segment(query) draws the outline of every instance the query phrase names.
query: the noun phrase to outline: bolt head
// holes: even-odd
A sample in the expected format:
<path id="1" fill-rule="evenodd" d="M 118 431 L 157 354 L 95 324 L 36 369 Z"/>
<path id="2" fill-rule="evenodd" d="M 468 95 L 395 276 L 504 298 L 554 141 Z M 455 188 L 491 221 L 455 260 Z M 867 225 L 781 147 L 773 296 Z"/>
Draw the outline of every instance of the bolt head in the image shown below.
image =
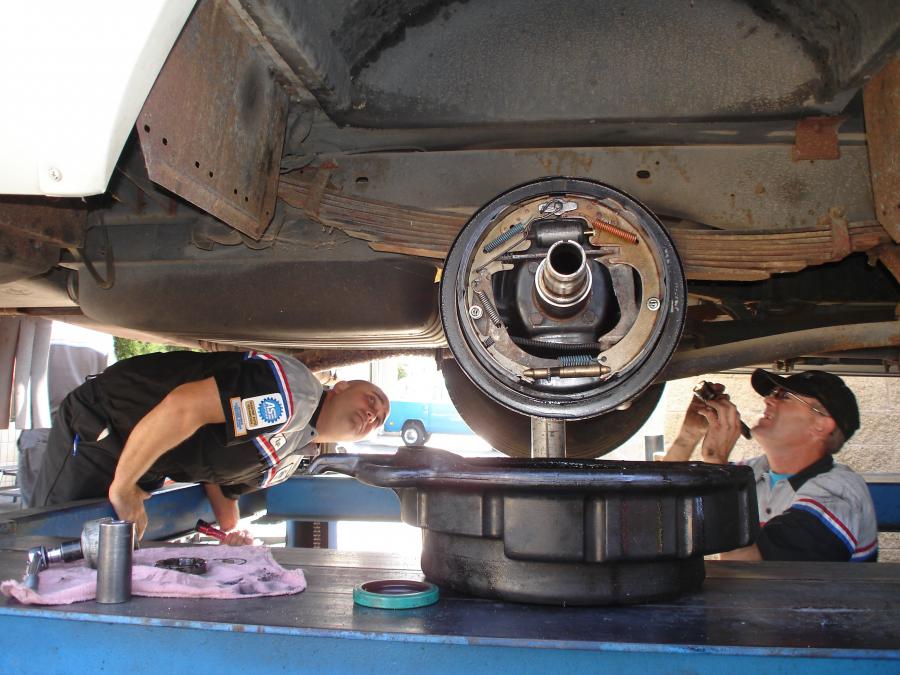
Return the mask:
<path id="1" fill-rule="evenodd" d="M 480 319 L 483 315 L 483 311 L 481 307 L 477 305 L 472 305 L 468 311 L 470 317 L 475 320 Z"/>
<path id="2" fill-rule="evenodd" d="M 544 316 L 542 314 L 535 312 L 530 315 L 530 321 L 532 325 L 538 325 L 542 324 L 544 320 Z"/>
<path id="3" fill-rule="evenodd" d="M 656 297 L 650 297 L 647 302 L 647 308 L 651 311 L 656 311 L 660 309 L 661 304 L 660 300 Z"/>

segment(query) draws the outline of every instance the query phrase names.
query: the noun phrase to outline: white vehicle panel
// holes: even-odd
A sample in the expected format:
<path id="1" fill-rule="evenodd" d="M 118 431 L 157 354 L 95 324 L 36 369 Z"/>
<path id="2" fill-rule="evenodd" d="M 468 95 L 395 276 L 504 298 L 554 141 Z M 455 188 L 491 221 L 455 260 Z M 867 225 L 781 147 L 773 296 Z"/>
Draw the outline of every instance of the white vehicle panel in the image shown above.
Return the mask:
<path id="1" fill-rule="evenodd" d="M 146 98 L 166 58 L 194 6 L 194 0 L 167 0 L 67 2 L 62 0 L 34 0 L 24 3 L 6 3 L 0 27 L 0 79 L 4 99 L 0 112 L 0 194 L 66 196 L 85 196 L 103 193 L 123 147 Z"/>

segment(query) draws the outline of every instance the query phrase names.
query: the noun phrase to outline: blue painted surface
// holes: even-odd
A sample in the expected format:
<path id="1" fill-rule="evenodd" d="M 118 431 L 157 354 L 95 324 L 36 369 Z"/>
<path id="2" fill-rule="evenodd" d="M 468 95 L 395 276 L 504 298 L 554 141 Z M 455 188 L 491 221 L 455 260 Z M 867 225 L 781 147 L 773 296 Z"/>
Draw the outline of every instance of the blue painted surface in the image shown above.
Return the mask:
<path id="1" fill-rule="evenodd" d="M 800 673 L 843 674 L 847 672 L 897 673 L 899 654 L 865 650 L 728 648 L 695 645 L 641 645 L 625 643 L 597 643 L 587 647 L 555 641 L 474 640 L 395 633 L 363 633 L 356 631 L 320 631 L 288 627 L 257 626 L 118 617 L 66 614 L 67 621 L 49 609 L 11 620 L 0 607 L 0 634 L 8 649 L 0 650 L 0 671 L 11 673 L 38 672 L 64 673 L 103 672 L 153 673 L 249 673 L 266 672 L 393 673 L 479 673 L 508 674 L 565 672 L 569 674 L 607 672 L 623 673 L 672 672 L 749 674 L 770 673 Z"/>
<path id="2" fill-rule="evenodd" d="M 384 432 L 400 432 L 406 420 L 417 420 L 423 423 L 426 433 L 467 434 L 475 435 L 471 428 L 465 423 L 451 403 L 411 401 L 397 401 L 391 400 L 391 412 L 384 425 Z"/>
<path id="3" fill-rule="evenodd" d="M 266 492 L 269 514 L 296 520 L 348 520 L 395 521 L 400 519 L 399 501 L 392 490 L 370 486 L 343 476 L 296 476 L 281 484 L 271 488 Z M 900 480 L 894 479 L 895 473 L 883 478 L 872 474 L 866 476 L 875 506 L 880 531 L 900 531 Z"/>
<path id="4" fill-rule="evenodd" d="M 294 520 L 318 521 L 341 520 L 374 521 L 400 521 L 399 501 L 393 490 L 370 486 L 344 476 L 296 476 L 274 487 L 241 498 L 241 513 L 248 513 L 266 509 L 270 516 Z M 70 537 L 79 537 L 84 521 L 115 514 L 106 500 L 91 500 L 60 508 L 32 509 L 0 515 L 0 533 Z M 200 486 L 190 485 L 164 489 L 145 502 L 150 520 L 146 539 L 157 540 L 177 536 L 192 529 L 198 517 L 212 521 L 213 515 Z M 884 475 L 870 474 L 865 476 L 875 504 L 880 531 L 900 531 L 900 478 L 895 474 Z"/>
<path id="5" fill-rule="evenodd" d="M 269 515 L 290 520 L 322 521 L 336 520 L 387 521 L 400 521 L 399 499 L 393 490 L 370 486 L 345 476 L 328 475 L 324 476 L 295 476 L 280 484 L 273 486 L 266 491 L 267 509 Z"/>
<path id="6" fill-rule="evenodd" d="M 85 521 L 108 516 L 115 517 L 115 512 L 107 500 L 84 500 L 63 506 L 29 509 L 0 514 L 0 533 L 43 536 L 79 538 Z M 198 518 L 211 521 L 215 518 L 201 485 L 190 484 L 167 487 L 155 492 L 145 503 L 149 524 L 144 536 L 148 541 L 171 538 L 193 530 Z"/>
<path id="7" fill-rule="evenodd" d="M 900 474 L 867 474 L 865 476 L 875 507 L 879 531 L 900 532 Z"/>

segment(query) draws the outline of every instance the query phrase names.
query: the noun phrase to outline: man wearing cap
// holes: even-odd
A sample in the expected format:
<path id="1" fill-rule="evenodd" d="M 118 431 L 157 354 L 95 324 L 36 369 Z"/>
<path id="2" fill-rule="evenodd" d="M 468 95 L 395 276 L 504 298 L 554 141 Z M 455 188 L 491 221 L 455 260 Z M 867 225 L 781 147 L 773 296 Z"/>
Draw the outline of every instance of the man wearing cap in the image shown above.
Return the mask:
<path id="1" fill-rule="evenodd" d="M 750 432 L 765 454 L 745 462 L 755 471 L 761 530 L 756 544 L 721 555 L 723 559 L 772 560 L 873 561 L 877 559 L 877 527 L 873 503 L 864 480 L 847 466 L 835 463 L 833 457 L 859 427 L 859 413 L 855 396 L 841 378 L 826 372 L 812 371 L 792 375 L 786 378 L 758 369 L 752 374 L 751 383 L 756 392 L 765 397 L 765 411 Z M 686 461 L 702 437 L 701 451 L 703 462 L 726 463 L 740 433 L 740 415 L 721 385 L 716 384 L 716 397 L 705 402 L 696 396 L 688 409 L 682 428 L 666 455 L 667 461 Z"/>

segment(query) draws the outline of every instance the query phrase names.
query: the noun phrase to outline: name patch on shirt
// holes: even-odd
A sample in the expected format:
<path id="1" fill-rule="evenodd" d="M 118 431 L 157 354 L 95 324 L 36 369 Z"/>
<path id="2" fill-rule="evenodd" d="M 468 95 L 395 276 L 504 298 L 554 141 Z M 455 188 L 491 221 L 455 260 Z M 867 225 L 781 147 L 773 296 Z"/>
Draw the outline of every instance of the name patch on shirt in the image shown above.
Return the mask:
<path id="1" fill-rule="evenodd" d="M 273 393 L 242 400 L 241 402 L 245 418 L 246 429 L 251 430 L 285 423 L 288 419 L 284 401 L 280 393 Z"/>
<path id="2" fill-rule="evenodd" d="M 245 424 L 241 406 L 241 399 L 238 397 L 234 397 L 229 400 L 232 416 L 235 437 L 246 435 L 247 431 Z"/>
<path id="3" fill-rule="evenodd" d="M 291 455 L 277 465 L 275 472 L 269 480 L 265 482 L 265 486 L 271 486 L 282 482 L 286 480 L 294 474 L 301 460 L 302 456 L 298 455 Z"/>

